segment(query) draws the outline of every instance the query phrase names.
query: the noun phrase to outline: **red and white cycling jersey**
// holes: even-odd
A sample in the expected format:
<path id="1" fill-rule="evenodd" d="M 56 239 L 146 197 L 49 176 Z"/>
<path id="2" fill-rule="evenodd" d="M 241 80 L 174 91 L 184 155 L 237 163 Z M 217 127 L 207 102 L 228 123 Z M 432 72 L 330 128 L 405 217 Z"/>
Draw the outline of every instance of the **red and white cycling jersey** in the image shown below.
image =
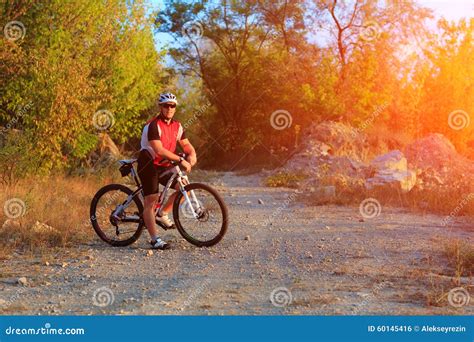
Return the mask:
<path id="1" fill-rule="evenodd" d="M 175 153 L 177 142 L 181 140 L 186 139 L 184 130 L 180 122 L 173 119 L 168 123 L 159 115 L 148 121 L 142 132 L 141 143 L 141 150 L 145 150 L 149 152 L 154 161 L 155 165 L 165 166 L 170 162 L 160 162 L 163 158 L 155 153 L 149 142 L 155 140 L 160 140 L 162 143 L 164 148 L 174 153 Z"/>

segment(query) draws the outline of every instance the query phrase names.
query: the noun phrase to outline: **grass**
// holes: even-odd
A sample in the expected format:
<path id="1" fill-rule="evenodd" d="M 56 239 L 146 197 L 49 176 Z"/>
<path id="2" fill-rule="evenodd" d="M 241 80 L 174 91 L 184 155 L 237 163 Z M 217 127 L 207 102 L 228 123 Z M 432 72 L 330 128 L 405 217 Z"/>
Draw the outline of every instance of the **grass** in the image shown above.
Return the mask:
<path id="1" fill-rule="evenodd" d="M 56 252 L 55 248 L 67 247 L 87 242 L 96 237 L 90 223 L 89 214 L 90 203 L 94 195 L 102 186 L 112 183 L 129 183 L 130 178 L 122 178 L 117 169 L 110 169 L 110 171 L 91 174 L 56 175 L 48 177 L 31 176 L 8 185 L 0 185 L 0 204 L 2 208 L 0 215 L 0 260 L 10 259 L 14 251 L 43 255 L 47 255 Z M 195 182 L 211 182 L 218 176 L 218 172 L 196 170 L 190 175 L 190 179 Z M 14 219 L 11 214 L 23 214 Z M 9 204 L 9 214 L 4 206 Z"/>
<path id="2" fill-rule="evenodd" d="M 444 306 L 451 307 L 448 299 L 450 291 L 458 287 L 463 288 L 472 295 L 473 286 L 471 285 L 474 274 L 474 246 L 467 241 L 459 239 L 450 239 L 443 243 L 436 242 L 436 246 L 433 246 L 433 256 L 424 267 L 415 270 L 410 273 L 412 279 L 416 280 L 417 284 L 426 284 L 426 291 L 416 293 L 409 296 L 409 300 L 414 300 L 424 302 L 428 306 L 440 307 Z M 437 249 L 441 253 L 435 253 Z"/>
<path id="3" fill-rule="evenodd" d="M 116 182 L 120 179 L 120 174 L 102 177 L 92 176 L 72 176 L 58 175 L 44 178 L 32 177 L 20 180 L 16 184 L 7 186 L 0 186 L 0 204 L 2 204 L 2 215 L 0 219 L 0 259 L 7 259 L 13 250 L 43 253 L 54 247 L 66 247 L 76 243 L 82 243 L 89 240 L 94 235 L 89 220 L 89 208 L 92 197 L 100 187 L 109 183 Z"/>
<path id="4" fill-rule="evenodd" d="M 454 271 L 455 278 L 458 279 L 463 276 L 470 277 L 474 276 L 474 246 L 466 241 L 458 239 L 453 239 L 446 242 L 444 250 L 444 255 L 448 260 L 448 264 Z"/>
<path id="5" fill-rule="evenodd" d="M 415 188 L 407 193 L 403 193 L 400 189 L 394 188 L 389 188 L 369 190 L 365 188 L 363 179 L 348 178 L 343 175 L 337 174 L 329 174 L 319 178 L 317 187 L 304 187 L 305 191 L 298 196 L 299 200 L 310 205 L 323 205 L 327 204 L 346 205 L 359 205 L 365 198 L 374 198 L 378 200 L 382 207 L 386 206 L 404 208 L 417 213 L 433 213 L 447 216 L 443 224 L 448 225 L 457 216 L 474 216 L 474 189 L 469 190 L 469 186 L 458 186 L 433 189 L 419 189 Z M 266 186 L 273 186 L 298 187 L 298 182 L 302 179 L 295 176 L 281 174 L 277 174 L 266 179 Z M 329 197 L 324 195 L 323 191 L 325 186 L 335 186 L 336 190 L 335 195 Z"/>
<path id="6" fill-rule="evenodd" d="M 112 183 L 130 183 L 130 178 L 122 178 L 115 166 L 106 169 L 102 169 L 95 173 L 76 172 L 69 175 L 62 174 L 47 177 L 31 176 L 17 181 L 13 183 L 0 185 L 0 204 L 2 208 L 0 215 L 0 260 L 10 259 L 14 251 L 50 255 L 56 247 L 61 248 L 83 243 L 90 241 L 95 235 L 90 223 L 89 214 L 90 203 L 94 195 L 102 186 Z M 211 183 L 219 176 L 218 172 L 211 171 L 193 170 L 190 176 L 191 181 Z M 9 208 L 4 210 L 4 205 Z M 18 217 L 13 217 L 18 213 Z"/>

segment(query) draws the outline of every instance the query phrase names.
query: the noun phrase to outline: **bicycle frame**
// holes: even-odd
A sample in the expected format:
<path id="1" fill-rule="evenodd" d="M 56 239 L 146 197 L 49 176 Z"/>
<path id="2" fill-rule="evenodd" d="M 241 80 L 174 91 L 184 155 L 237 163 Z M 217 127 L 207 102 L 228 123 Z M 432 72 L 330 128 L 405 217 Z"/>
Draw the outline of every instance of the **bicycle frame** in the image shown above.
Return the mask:
<path id="1" fill-rule="evenodd" d="M 167 197 L 167 193 L 176 178 L 179 186 L 179 190 L 183 195 L 185 201 L 191 210 L 193 217 L 197 219 L 201 213 L 201 206 L 193 190 L 190 190 L 191 200 L 184 188 L 189 182 L 188 176 L 182 171 L 178 165 L 174 165 L 160 174 L 160 177 L 165 176 L 172 172 L 172 175 L 165 186 L 164 190 L 161 193 L 158 200 L 159 208 L 155 215 L 162 216 L 163 204 Z M 133 193 L 129 195 L 125 201 L 116 208 L 112 214 L 112 217 L 123 222 L 139 222 L 140 217 L 130 216 L 123 218 L 120 217 L 125 209 L 129 206 L 135 196 L 140 194 L 144 200 L 143 188 L 140 182 L 134 167 L 130 169 L 132 177 L 138 187 Z M 197 204 L 197 210 L 194 210 L 191 199 Z"/>
<path id="2" fill-rule="evenodd" d="M 176 178 L 179 186 L 179 191 L 182 193 L 185 200 L 191 210 L 194 217 L 197 218 L 199 217 L 199 213 L 194 210 L 191 200 L 188 195 L 184 188 L 189 182 L 188 176 L 182 171 L 178 165 L 175 166 L 163 172 L 160 176 L 165 176 L 170 173 L 172 173 L 172 175 L 168 181 L 164 189 L 160 195 L 158 202 L 160 206 L 157 213 L 161 217 L 163 208 L 162 204 L 166 202 L 165 201 L 167 193 Z M 198 209 L 201 209 L 199 202 L 196 197 L 192 189 L 190 192 L 192 198 L 198 206 Z"/>

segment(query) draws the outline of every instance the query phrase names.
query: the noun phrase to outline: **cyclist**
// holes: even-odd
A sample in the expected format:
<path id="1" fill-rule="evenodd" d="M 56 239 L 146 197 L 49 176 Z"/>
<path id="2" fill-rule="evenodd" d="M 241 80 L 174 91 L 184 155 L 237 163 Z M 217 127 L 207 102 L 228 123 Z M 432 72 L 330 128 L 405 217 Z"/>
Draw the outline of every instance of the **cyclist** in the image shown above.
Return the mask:
<path id="1" fill-rule="evenodd" d="M 147 122 L 142 132 L 141 143 L 141 148 L 138 159 L 138 174 L 143 187 L 144 197 L 144 209 L 143 216 L 146 226 L 151 238 L 151 249 L 169 249 L 169 244 L 158 237 L 155 221 L 155 206 L 159 197 L 159 183 L 165 186 L 171 176 L 171 174 L 160 178 L 158 175 L 170 166 L 169 160 L 179 162 L 185 171 L 189 173 L 197 161 L 195 149 L 186 137 L 183 126 L 177 121 L 173 119 L 176 109 L 178 103 L 175 95 L 171 93 L 162 93 L 159 98 L 160 113 L 156 116 Z M 169 197 L 162 210 L 162 216 L 156 219 L 170 229 L 174 228 L 174 223 L 169 219 L 168 214 L 172 208 L 177 191 Z M 175 154 L 177 141 L 187 155 L 186 159 Z M 179 190 L 175 180 L 171 186 L 172 187 Z"/>

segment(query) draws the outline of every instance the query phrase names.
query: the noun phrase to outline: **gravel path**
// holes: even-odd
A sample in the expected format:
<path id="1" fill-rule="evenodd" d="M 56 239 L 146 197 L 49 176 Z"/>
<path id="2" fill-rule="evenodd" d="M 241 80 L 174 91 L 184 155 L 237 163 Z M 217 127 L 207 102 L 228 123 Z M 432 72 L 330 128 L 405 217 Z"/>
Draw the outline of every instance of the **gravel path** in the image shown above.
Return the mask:
<path id="1" fill-rule="evenodd" d="M 453 271 L 447 268 L 442 252 L 446 241 L 456 236 L 473 243 L 474 225 L 467 219 L 456 220 L 450 232 L 442 226 L 443 216 L 411 214 L 396 209 L 384 208 L 378 217 L 363 220 L 358 207 L 325 206 L 307 207 L 295 200 L 295 189 L 261 187 L 258 176 L 238 176 L 232 173 L 223 173 L 210 182 L 224 197 L 229 207 L 230 219 L 229 231 L 221 243 L 210 249 L 195 248 L 180 237 L 177 232 L 165 233 L 165 237 L 173 242 L 172 250 L 147 252 L 147 233 L 135 244 L 126 248 L 109 247 L 96 238 L 92 243 L 64 252 L 60 256 L 33 260 L 19 255 L 1 263 L 0 286 L 0 314 L 130 314 L 134 315 L 149 314 L 248 314 L 252 315 L 273 314 L 349 315 L 354 314 L 474 314 L 474 299 L 458 308 L 448 304 L 447 291 L 458 286 L 451 278 Z M 462 286 L 474 297 L 473 279 L 461 278 Z M 440 299 L 437 305 L 427 305 L 430 298 Z M 19 277 L 26 277 L 26 285 L 17 284 Z"/>

